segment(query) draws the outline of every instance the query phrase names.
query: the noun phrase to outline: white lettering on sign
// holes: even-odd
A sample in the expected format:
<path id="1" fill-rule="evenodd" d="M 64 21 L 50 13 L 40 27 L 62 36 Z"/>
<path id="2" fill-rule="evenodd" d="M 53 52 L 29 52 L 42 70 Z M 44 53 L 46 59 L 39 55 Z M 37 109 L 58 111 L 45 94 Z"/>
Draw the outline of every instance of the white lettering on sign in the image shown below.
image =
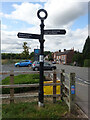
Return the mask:
<path id="1" fill-rule="evenodd" d="M 39 62 L 44 62 L 44 55 L 40 55 L 39 58 Z"/>

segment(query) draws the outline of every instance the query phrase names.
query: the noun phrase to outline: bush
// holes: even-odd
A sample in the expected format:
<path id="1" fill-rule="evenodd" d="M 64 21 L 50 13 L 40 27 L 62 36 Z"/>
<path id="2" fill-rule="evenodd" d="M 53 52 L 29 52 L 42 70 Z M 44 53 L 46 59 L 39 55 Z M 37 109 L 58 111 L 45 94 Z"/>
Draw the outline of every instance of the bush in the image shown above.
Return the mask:
<path id="1" fill-rule="evenodd" d="M 24 75 L 25 74 L 22 75 L 14 76 L 14 84 L 30 84 L 39 83 L 39 74 L 26 74 Z M 31 87 L 33 88 L 29 87 L 31 88 L 15 88 L 14 91 L 15 93 L 19 93 L 28 91 L 32 90 L 36 90 L 38 88 Z M 8 77 L 2 80 L 2 85 L 9 85 L 10 83 L 10 77 Z M 2 94 L 9 94 L 10 93 L 10 89 L 8 88 L 3 88 L 2 90 Z M 45 80 L 45 77 L 44 78 Z"/>
<path id="2" fill-rule="evenodd" d="M 84 67 L 90 67 L 90 59 L 85 59 L 84 62 Z"/>

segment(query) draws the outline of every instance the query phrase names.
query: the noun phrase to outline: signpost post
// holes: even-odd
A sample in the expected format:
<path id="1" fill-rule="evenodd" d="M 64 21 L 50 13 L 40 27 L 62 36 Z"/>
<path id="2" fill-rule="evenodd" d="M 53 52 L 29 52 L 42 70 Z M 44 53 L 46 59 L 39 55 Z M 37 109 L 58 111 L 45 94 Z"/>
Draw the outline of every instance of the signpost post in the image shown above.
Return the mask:
<path id="1" fill-rule="evenodd" d="M 35 39 L 39 39 L 40 45 L 40 54 L 39 58 L 40 66 L 40 74 L 39 89 L 39 100 L 38 105 L 39 107 L 44 106 L 44 99 L 43 84 L 43 74 L 44 76 L 43 72 L 44 74 L 43 70 L 44 58 L 44 44 L 45 40 L 44 39 L 44 35 L 60 35 L 60 34 L 64 35 L 66 32 L 66 30 L 62 29 L 53 29 L 49 30 L 51 29 L 47 30 L 44 30 L 44 25 L 45 27 L 44 22 L 44 21 L 47 17 L 47 15 L 48 15 L 46 10 L 42 9 L 40 9 L 39 11 L 38 9 L 37 15 L 38 17 L 41 21 L 40 28 L 41 32 L 40 36 L 39 34 L 34 34 L 24 33 L 20 33 L 20 32 L 16 35 L 20 38 Z M 44 17 L 41 16 L 40 13 L 44 12 L 42 13 L 44 13 Z"/>

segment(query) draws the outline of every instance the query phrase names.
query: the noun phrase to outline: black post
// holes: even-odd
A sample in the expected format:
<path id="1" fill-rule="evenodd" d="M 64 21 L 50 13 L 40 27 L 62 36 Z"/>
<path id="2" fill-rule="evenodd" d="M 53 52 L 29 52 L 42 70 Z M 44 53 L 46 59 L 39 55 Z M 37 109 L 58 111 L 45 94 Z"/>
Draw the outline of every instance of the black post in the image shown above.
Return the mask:
<path id="1" fill-rule="evenodd" d="M 43 69 L 44 61 L 44 40 L 45 42 L 44 37 L 44 21 L 47 17 L 47 13 L 46 10 L 42 9 L 40 9 L 37 13 L 38 17 L 41 21 L 40 27 L 41 33 L 39 41 L 40 43 L 40 54 L 39 58 L 40 64 L 40 75 L 39 88 L 39 102 L 38 103 L 39 107 L 44 106 L 44 98 L 43 85 L 43 74 L 44 76 L 43 72 L 44 73 Z M 45 14 L 45 16 L 43 17 L 40 16 L 40 12 L 44 12 Z"/>
<path id="2" fill-rule="evenodd" d="M 43 71 L 44 57 L 44 31 L 43 33 L 44 29 L 44 20 L 41 20 L 41 26 L 40 24 L 41 32 L 41 37 L 39 41 L 40 43 L 40 59 L 39 57 L 40 63 L 40 77 L 39 86 L 40 84 L 39 89 L 39 106 L 43 106 L 44 99 L 43 86 Z"/>

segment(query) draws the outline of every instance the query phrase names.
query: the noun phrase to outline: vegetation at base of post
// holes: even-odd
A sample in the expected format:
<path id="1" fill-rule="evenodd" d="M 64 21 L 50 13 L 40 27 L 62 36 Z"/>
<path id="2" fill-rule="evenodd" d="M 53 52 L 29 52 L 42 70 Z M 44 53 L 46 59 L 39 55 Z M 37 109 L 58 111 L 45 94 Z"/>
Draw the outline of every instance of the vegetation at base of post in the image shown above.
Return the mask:
<path id="1" fill-rule="evenodd" d="M 22 75 L 14 76 L 14 84 L 30 84 L 39 83 L 39 74 L 24 74 L 26 75 Z M 31 88 L 16 88 L 14 89 L 14 93 L 19 93 L 28 91 L 32 90 L 36 90 L 38 88 L 32 87 L 33 88 L 29 87 Z M 2 80 L 2 85 L 9 85 L 10 83 L 10 77 L 8 77 Z M 9 94 L 10 93 L 10 89 L 8 88 L 2 88 L 2 94 Z M 45 75 L 44 78 L 45 80 Z"/>
<path id="2" fill-rule="evenodd" d="M 45 103 L 45 107 L 43 107 L 39 108 L 37 104 L 37 102 L 32 102 L 30 103 L 25 103 L 5 104 L 2 105 L 2 118 L 8 118 L 6 119 L 10 118 L 8 119 L 13 118 L 13 119 L 16 118 L 20 118 L 18 119 L 22 118 L 20 119 L 25 118 L 31 119 L 35 118 L 33 119 L 48 118 L 48 119 L 51 118 L 53 120 L 59 119 L 61 117 L 65 116 L 65 115 L 68 111 L 68 106 L 64 103 L 66 102 L 58 102 L 54 104 L 50 102 Z"/>

